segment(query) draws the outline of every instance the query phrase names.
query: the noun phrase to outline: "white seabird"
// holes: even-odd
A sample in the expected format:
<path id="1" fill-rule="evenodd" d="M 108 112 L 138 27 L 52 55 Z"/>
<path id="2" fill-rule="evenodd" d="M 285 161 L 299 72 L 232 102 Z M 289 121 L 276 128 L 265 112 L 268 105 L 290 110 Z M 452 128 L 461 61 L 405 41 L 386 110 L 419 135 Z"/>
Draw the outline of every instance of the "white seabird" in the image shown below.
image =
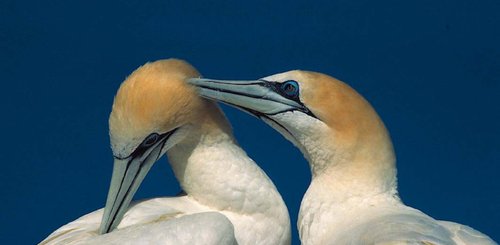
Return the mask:
<path id="1" fill-rule="evenodd" d="M 207 79 L 190 79 L 189 82 L 199 87 L 199 93 L 204 97 L 218 100 L 237 107 L 258 117 L 277 130 L 300 149 L 310 164 L 312 179 L 309 187 L 302 200 L 298 220 L 298 227 L 302 244 L 310 245 L 321 244 L 497 244 L 487 236 L 467 226 L 456 223 L 436 220 L 416 209 L 404 205 L 399 198 L 397 191 L 395 156 L 391 140 L 383 123 L 375 111 L 367 101 L 353 89 L 341 81 L 320 73 L 301 71 L 291 71 L 278 74 L 254 81 L 227 81 Z"/>
<path id="2" fill-rule="evenodd" d="M 186 78 L 199 77 L 199 73 L 184 61 L 169 59 L 145 64 L 132 73 L 121 85 L 115 98 L 109 121 L 111 144 L 115 161 L 106 207 L 82 217 L 58 229 L 40 244 L 236 244 L 290 244 L 291 236 L 289 215 L 283 200 L 270 179 L 236 143 L 229 123 L 216 103 L 198 97 L 194 89 L 185 82 Z M 151 166 L 165 153 L 186 196 L 156 198 L 138 202 L 129 207 L 132 198 Z"/>

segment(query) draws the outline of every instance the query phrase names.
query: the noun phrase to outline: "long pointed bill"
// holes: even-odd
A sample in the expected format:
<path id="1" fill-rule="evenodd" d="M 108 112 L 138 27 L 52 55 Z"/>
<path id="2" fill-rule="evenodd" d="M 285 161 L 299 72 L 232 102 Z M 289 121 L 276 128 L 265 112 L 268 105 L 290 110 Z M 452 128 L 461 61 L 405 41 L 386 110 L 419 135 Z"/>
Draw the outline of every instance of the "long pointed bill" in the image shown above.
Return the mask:
<path id="1" fill-rule="evenodd" d="M 101 224 L 100 233 L 103 234 L 112 230 L 118 226 L 129 206 L 133 197 L 144 178 L 153 165 L 161 155 L 160 156 L 164 143 L 144 153 L 143 155 L 135 158 L 131 157 L 124 159 L 115 159 L 112 177 L 104 213 Z"/>
<path id="2" fill-rule="evenodd" d="M 303 105 L 295 101 L 282 96 L 276 92 L 277 84 L 279 83 L 262 80 L 248 81 L 231 81 L 197 78 L 193 78 L 188 80 L 189 83 L 199 88 L 198 92 L 201 96 L 206 98 L 220 101 L 247 111 L 257 116 L 266 115 L 273 115 L 287 111 L 298 110 L 309 114 L 309 110 Z"/>

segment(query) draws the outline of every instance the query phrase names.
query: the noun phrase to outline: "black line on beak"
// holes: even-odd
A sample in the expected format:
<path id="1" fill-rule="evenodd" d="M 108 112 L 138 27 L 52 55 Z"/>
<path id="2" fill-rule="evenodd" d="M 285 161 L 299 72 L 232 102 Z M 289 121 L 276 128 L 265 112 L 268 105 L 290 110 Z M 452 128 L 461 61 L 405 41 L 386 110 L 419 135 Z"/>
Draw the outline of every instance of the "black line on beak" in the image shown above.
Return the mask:
<path id="1" fill-rule="evenodd" d="M 235 104 L 227 102 L 222 102 L 224 103 L 238 108 L 262 120 L 262 118 L 265 118 L 273 122 L 279 126 L 291 136 L 298 142 L 296 136 L 295 138 L 294 134 L 281 124 L 275 120 L 269 117 L 268 115 L 254 110 L 239 106 Z M 269 114 L 270 115 L 275 115 L 279 113 L 274 113 L 276 114 Z M 287 110 L 290 111 L 294 111 L 292 110 Z M 287 111 L 282 111 L 285 112 Z M 283 112 L 278 112 L 281 113 Z"/>
<path id="2" fill-rule="evenodd" d="M 238 92 L 233 91 L 224 89 L 216 88 L 211 87 L 203 85 L 197 85 L 197 87 L 206 89 L 214 91 L 222 92 L 230 94 L 239 95 L 241 96 L 254 98 L 258 99 L 262 99 L 272 101 L 274 100 L 272 100 L 258 96 L 256 96 L 244 93 Z M 262 85 L 257 83 L 256 83 L 256 85 Z M 238 86 L 240 86 L 239 84 Z"/>
<path id="3" fill-rule="evenodd" d="M 283 103 L 278 101 L 267 98 L 239 92 L 218 88 L 214 88 L 209 86 L 201 85 L 196 85 L 197 87 L 220 92 L 252 98 L 265 100 L 274 102 L 279 103 Z M 276 88 L 278 83 L 264 80 L 260 79 L 261 82 L 247 83 L 236 84 L 232 83 L 226 83 L 217 81 L 213 81 L 207 80 L 207 82 L 222 84 L 235 85 L 241 86 L 250 85 L 258 85 L 269 88 L 275 92 L 282 96 Z M 319 120 L 319 118 L 314 115 L 300 100 L 291 100 L 301 105 L 301 108 L 295 108 L 281 111 L 267 115 L 274 115 L 285 112 L 290 111 L 296 111 L 294 110 L 300 111 L 310 116 Z M 218 101 L 240 108 L 245 109 L 245 108 L 238 106 L 234 104 L 219 100 Z M 265 114 L 257 112 L 262 115 L 265 115 Z M 291 106 L 293 105 L 288 105 Z"/>
<path id="4" fill-rule="evenodd" d="M 117 216 L 118 211 L 121 209 L 126 198 L 129 194 L 131 188 L 135 183 L 137 179 L 138 174 L 140 173 L 144 163 L 147 157 L 141 162 L 137 172 L 136 172 L 132 182 L 128 187 L 123 199 L 120 202 L 117 208 L 115 210 L 117 211 L 113 215 L 110 223 L 109 221 L 109 226 L 104 233 L 108 233 L 113 225 Z M 116 201 L 124 182 L 126 175 L 133 160 L 138 157 L 140 157 L 143 155 L 137 155 L 133 153 L 125 158 L 121 158 L 114 156 L 116 158 L 122 160 L 129 158 L 125 171 L 125 176 L 121 180 L 120 185 L 117 192 L 117 195 L 114 200 L 112 207 L 115 207 Z M 159 159 L 161 152 L 169 138 L 180 128 L 176 128 L 159 136 L 161 141 L 162 139 L 161 147 L 155 160 L 155 163 Z M 155 147 L 156 145 L 150 146 Z"/>
<path id="5" fill-rule="evenodd" d="M 144 162 L 143 160 L 140 164 L 138 171 L 136 172 L 132 182 L 127 189 L 126 193 L 125 193 L 124 197 L 120 202 L 117 208 L 116 209 L 116 213 L 114 214 L 112 219 L 110 223 L 109 222 L 110 226 L 107 229 L 105 233 L 108 233 L 110 228 L 112 227 L 114 223 L 117 216 L 118 211 L 120 210 L 127 196 L 129 195 L 130 189 L 134 184 L 136 182 L 137 176 L 141 169 Z M 128 173 L 128 169 L 131 161 L 128 161 L 126 169 L 125 174 Z M 123 180 L 126 178 L 124 177 L 121 182 L 119 190 L 121 190 L 123 182 Z M 117 195 L 119 195 L 119 191 L 117 193 Z M 116 197 L 115 200 L 116 202 Z"/>
<path id="6" fill-rule="evenodd" d="M 260 81 L 258 82 L 251 81 L 247 83 L 246 83 L 243 81 L 241 81 L 237 83 L 226 82 L 223 80 L 206 79 L 202 79 L 206 81 L 204 82 L 211 83 L 223 84 L 232 85 L 244 86 L 247 85 L 262 85 L 262 84 L 270 81 L 262 80 L 262 79 L 256 81 Z M 199 85 L 194 85 L 197 86 L 201 86 Z"/>
<path id="7" fill-rule="evenodd" d="M 112 205 L 111 206 L 111 207 L 115 207 L 116 201 L 117 200 L 120 193 L 120 191 L 122 188 L 123 182 L 127 173 L 131 163 L 133 161 L 133 157 L 132 159 L 130 156 L 126 158 L 130 158 L 127 164 L 125 171 L 125 175 L 121 180 L 120 185 L 116 194 L 116 196 Z M 118 212 L 123 203 L 123 200 L 125 200 L 125 198 L 122 199 L 120 203 L 118 207 L 118 208 L 115 209 L 115 212 L 112 216 L 111 222 L 109 222 L 109 225 L 104 232 L 104 233 L 108 233 L 113 225 L 114 222 Z M 128 193 L 130 188 L 128 188 L 127 193 Z M 125 194 L 124 198 L 126 196 Z M 122 160 L 124 159 L 119 159 Z"/>
<path id="8" fill-rule="evenodd" d="M 161 154 L 162 151 L 166 143 L 167 139 L 165 139 L 162 143 L 160 150 L 159 149 L 158 154 L 155 161 L 156 161 L 160 158 Z"/>

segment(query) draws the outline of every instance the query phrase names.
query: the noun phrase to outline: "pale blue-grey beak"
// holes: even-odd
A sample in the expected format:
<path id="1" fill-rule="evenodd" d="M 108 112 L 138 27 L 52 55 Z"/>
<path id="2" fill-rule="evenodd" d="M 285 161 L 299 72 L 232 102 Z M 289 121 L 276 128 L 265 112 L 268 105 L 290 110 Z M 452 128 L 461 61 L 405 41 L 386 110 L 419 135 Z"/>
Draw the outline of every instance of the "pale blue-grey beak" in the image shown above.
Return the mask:
<path id="1" fill-rule="evenodd" d="M 167 140 L 173 134 L 175 130 L 158 136 L 158 140 L 153 144 L 145 147 L 141 144 L 131 155 L 125 158 L 119 158 L 115 156 L 113 172 L 103 216 L 99 230 L 100 234 L 108 233 L 117 227 L 121 221 L 129 206 L 134 195 L 145 177 L 153 165 L 161 156 Z"/>
<path id="2" fill-rule="evenodd" d="M 283 92 L 282 83 L 262 80 L 246 81 L 241 81 L 219 80 L 200 78 L 192 78 L 187 81 L 198 88 L 198 93 L 203 97 L 214 100 L 220 101 L 244 110 L 259 117 L 273 115 L 289 111 L 297 110 L 312 115 L 308 108 L 301 103 L 298 97 L 298 91 L 296 96 L 292 95 L 288 96 Z M 296 89 L 298 90 L 298 84 Z"/>

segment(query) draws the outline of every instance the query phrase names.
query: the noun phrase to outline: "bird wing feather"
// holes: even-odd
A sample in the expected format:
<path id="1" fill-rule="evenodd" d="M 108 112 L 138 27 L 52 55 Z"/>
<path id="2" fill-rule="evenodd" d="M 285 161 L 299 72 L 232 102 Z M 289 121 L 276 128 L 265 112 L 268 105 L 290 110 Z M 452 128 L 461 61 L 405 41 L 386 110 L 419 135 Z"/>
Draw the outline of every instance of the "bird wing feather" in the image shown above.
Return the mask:
<path id="1" fill-rule="evenodd" d="M 406 209 L 395 210 L 391 213 L 380 216 L 362 224 L 355 226 L 338 239 L 330 244 L 376 244 L 391 245 L 395 244 L 428 245 L 463 245 L 467 244 L 484 245 L 493 245 L 497 244 L 487 236 L 467 226 L 451 222 L 443 221 L 438 221 L 415 209 L 405 208 Z"/>
<path id="2" fill-rule="evenodd" d="M 452 238 L 456 243 L 460 245 L 465 244 L 490 245 L 494 245 L 498 244 L 486 235 L 468 226 L 452 222 L 446 221 L 438 221 L 439 224 L 443 226 L 451 232 Z"/>
<path id="3" fill-rule="evenodd" d="M 109 234 L 99 235 L 98 231 L 104 209 L 99 209 L 61 227 L 40 243 L 40 245 L 63 244 L 133 244 L 139 243 L 152 244 L 161 242 L 163 244 L 197 244 L 201 241 L 205 244 L 231 244 L 235 241 L 233 224 L 223 215 L 216 212 L 209 212 L 209 209 L 194 202 L 187 196 L 171 198 L 156 198 L 137 202 L 131 205 L 117 229 Z M 145 236 L 139 235 L 146 233 L 151 235 Z"/>
<path id="4" fill-rule="evenodd" d="M 354 227 L 344 234 L 347 234 L 331 244 L 382 244 L 386 245 L 391 244 L 433 245 L 439 245 L 444 244 L 449 245 L 456 244 L 452 238 L 452 234 L 444 227 L 440 225 L 432 218 L 416 210 L 408 212 L 401 212 L 383 215 L 361 224 Z"/>

